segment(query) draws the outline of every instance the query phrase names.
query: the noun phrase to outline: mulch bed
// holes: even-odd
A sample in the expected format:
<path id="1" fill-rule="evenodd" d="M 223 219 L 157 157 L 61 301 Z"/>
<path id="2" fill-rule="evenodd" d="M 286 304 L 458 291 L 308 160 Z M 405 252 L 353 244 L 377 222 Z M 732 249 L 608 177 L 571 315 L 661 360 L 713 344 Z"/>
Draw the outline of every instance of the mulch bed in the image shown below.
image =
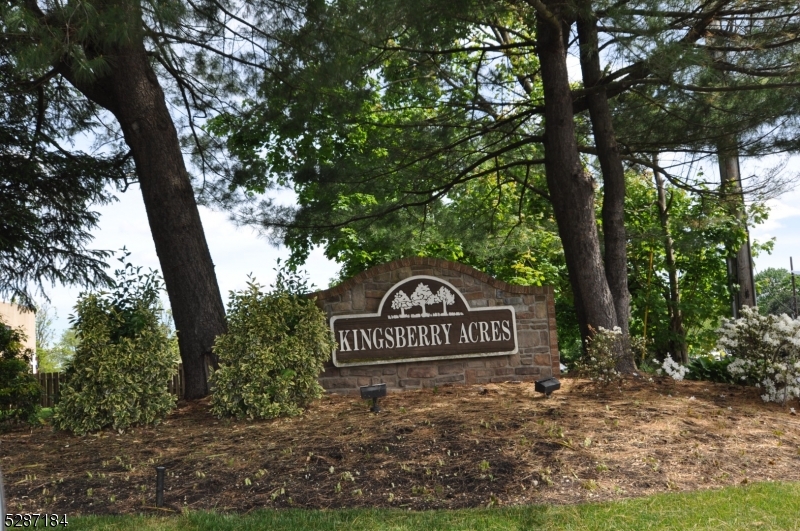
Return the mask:
<path id="1" fill-rule="evenodd" d="M 370 414 L 367 403 L 354 396 L 329 396 L 314 403 L 302 417 L 269 421 L 218 420 L 210 415 L 207 402 L 182 403 L 161 425 L 119 433 L 107 431 L 79 438 L 47 427 L 19 428 L 0 434 L 0 458 L 11 512 L 85 514 L 179 512 L 185 508 L 243 512 L 261 508 L 403 507 L 414 510 L 542 503 L 566 504 L 643 496 L 659 492 L 705 489 L 765 480 L 800 481 L 800 419 L 786 407 L 762 402 L 756 389 L 703 382 L 632 379 L 602 390 L 584 380 L 564 378 L 561 390 L 547 400 L 534 392 L 532 383 L 445 387 L 390 395 L 381 401 L 382 413 Z M 155 465 L 167 467 L 165 508 L 155 508 Z"/>

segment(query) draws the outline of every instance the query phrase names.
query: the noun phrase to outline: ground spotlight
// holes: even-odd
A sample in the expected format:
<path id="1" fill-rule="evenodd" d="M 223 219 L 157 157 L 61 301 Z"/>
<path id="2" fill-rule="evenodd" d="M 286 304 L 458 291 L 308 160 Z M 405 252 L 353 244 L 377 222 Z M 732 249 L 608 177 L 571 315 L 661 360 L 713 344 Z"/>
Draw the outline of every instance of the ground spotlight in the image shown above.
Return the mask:
<path id="1" fill-rule="evenodd" d="M 376 413 L 381 411 L 377 403 L 378 402 L 378 398 L 387 396 L 386 383 L 377 384 L 366 386 L 361 386 L 360 389 L 361 399 L 372 399 L 373 402 L 370 411 Z"/>
<path id="2" fill-rule="evenodd" d="M 535 391 L 538 392 L 544 393 L 546 397 L 550 397 L 551 393 L 561 388 L 560 387 L 560 381 L 553 377 L 543 379 L 535 382 Z"/>

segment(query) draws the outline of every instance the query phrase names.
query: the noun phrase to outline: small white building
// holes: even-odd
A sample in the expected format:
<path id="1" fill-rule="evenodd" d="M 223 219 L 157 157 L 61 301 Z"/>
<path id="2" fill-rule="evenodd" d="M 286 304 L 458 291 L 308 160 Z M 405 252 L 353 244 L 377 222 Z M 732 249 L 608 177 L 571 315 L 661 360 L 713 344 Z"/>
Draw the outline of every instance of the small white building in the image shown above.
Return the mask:
<path id="1" fill-rule="evenodd" d="M 0 302 L 0 320 L 13 329 L 22 328 L 26 338 L 23 345 L 35 353 L 36 349 L 35 328 L 35 313 L 20 307 L 18 305 Z M 34 373 L 36 371 L 36 362 L 34 355 L 33 366 Z"/>

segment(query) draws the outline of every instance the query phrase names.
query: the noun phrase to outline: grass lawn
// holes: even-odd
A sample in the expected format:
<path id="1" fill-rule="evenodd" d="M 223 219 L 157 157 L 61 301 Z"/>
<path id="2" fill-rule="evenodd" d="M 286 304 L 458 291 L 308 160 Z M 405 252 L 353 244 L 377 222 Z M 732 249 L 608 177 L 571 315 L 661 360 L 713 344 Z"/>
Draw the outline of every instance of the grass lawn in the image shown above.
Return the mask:
<path id="1" fill-rule="evenodd" d="M 661 530 L 800 530 L 800 483 L 759 483 L 743 487 L 731 487 L 720 490 L 656 495 L 651 497 L 596 504 L 477 509 L 414 512 L 391 509 L 358 509 L 325 511 L 305 510 L 256 511 L 246 515 L 194 512 L 178 516 L 156 517 L 151 516 L 85 517 L 70 519 L 69 530 L 199 531 L 204 530 L 226 531 L 271 530 L 419 530 L 442 529 L 465 530 L 627 530 L 636 531 Z"/>

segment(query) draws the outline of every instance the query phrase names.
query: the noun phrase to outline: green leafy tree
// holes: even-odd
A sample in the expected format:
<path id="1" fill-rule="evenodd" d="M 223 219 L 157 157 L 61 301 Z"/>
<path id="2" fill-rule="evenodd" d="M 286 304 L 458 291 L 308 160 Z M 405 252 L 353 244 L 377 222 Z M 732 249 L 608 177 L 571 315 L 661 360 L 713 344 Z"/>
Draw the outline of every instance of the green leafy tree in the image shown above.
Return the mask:
<path id="1" fill-rule="evenodd" d="M 152 424 L 158 422 L 174 407 L 175 397 L 168 392 L 167 384 L 176 370 L 174 357 L 169 338 L 159 316 L 162 311 L 160 304 L 161 281 L 155 272 L 145 273 L 130 264 L 125 253 L 120 259 L 124 267 L 117 270 L 114 289 L 109 292 L 83 294 L 75 308 L 76 314 L 73 325 L 79 341 L 65 381 L 61 388 L 61 398 L 54 411 L 53 422 L 57 428 L 83 434 L 105 428 L 124 430 L 137 424 Z"/>
<path id="2" fill-rule="evenodd" d="M 294 186 L 300 200 L 297 211 L 267 203 L 239 210 L 239 220 L 263 226 L 300 253 L 321 242 L 338 254 L 337 244 L 362 233 L 377 219 L 404 219 L 400 213 L 430 204 L 431 210 L 461 184 L 490 175 L 531 187 L 528 177 L 544 164 L 545 183 L 535 188 L 549 199 L 563 248 L 582 337 L 589 337 L 589 325 L 627 328 L 628 302 L 624 216 L 625 182 L 622 159 L 650 168 L 652 155 L 665 150 L 707 152 L 727 130 L 741 143 L 757 140 L 764 153 L 788 138 L 789 125 L 774 135 L 764 135 L 764 124 L 787 124 L 794 107 L 778 105 L 794 96 L 796 69 L 787 68 L 795 41 L 783 37 L 780 28 L 795 26 L 792 6 L 777 1 L 745 7 L 731 0 L 696 6 L 688 1 L 606 3 L 593 1 L 493 3 L 415 1 L 399 3 L 345 0 L 330 4 L 309 3 L 302 20 L 275 50 L 277 74 L 264 80 L 261 99 L 245 102 L 245 113 L 215 119 L 210 130 L 228 137 L 229 145 L 247 170 L 239 184 L 252 193 L 262 192 L 275 183 Z M 577 153 L 596 156 L 603 176 L 602 243 L 597 233 L 593 177 Z M 577 22 L 583 84 L 569 82 L 566 65 L 568 31 Z M 748 101 L 748 116 L 736 121 L 736 98 Z M 353 260 L 374 260 L 382 251 L 375 249 Z M 685 188 L 694 186 L 665 171 L 667 178 Z M 720 112 L 707 112 L 716 99 L 726 100 Z M 712 23 L 719 18 L 735 30 L 718 30 Z M 713 55 L 721 47 L 726 56 Z"/>
<path id="3" fill-rule="evenodd" d="M 756 274 L 755 278 L 757 290 L 757 301 L 759 310 L 762 315 L 777 315 L 786 314 L 790 316 L 794 316 L 795 310 L 791 274 L 788 270 L 780 268 L 768 268 Z"/>
<path id="4" fill-rule="evenodd" d="M 57 341 L 45 349 L 37 349 L 37 357 L 39 361 L 39 372 L 61 372 L 67 369 L 71 364 L 80 343 L 76 332 L 74 328 L 69 328 L 63 331 L 58 341 Z"/>
<path id="5" fill-rule="evenodd" d="M 730 287 L 727 282 L 726 256 L 729 249 L 745 238 L 742 227 L 724 206 L 704 196 L 699 197 L 677 187 L 668 187 L 669 230 L 673 240 L 675 269 L 680 280 L 681 294 L 679 304 L 685 328 L 685 337 L 677 338 L 670 324 L 670 306 L 673 302 L 669 280 L 667 255 L 664 243 L 662 226 L 659 218 L 657 192 L 648 174 L 629 174 L 626 208 L 626 222 L 630 239 L 628 255 L 630 266 L 630 284 L 632 297 L 632 334 L 640 336 L 644 333 L 645 314 L 648 315 L 647 338 L 660 360 L 673 350 L 675 342 L 685 343 L 691 355 L 704 354 L 714 348 L 716 340 L 715 330 L 720 317 L 730 314 Z M 756 204 L 752 223 L 763 221 L 764 215 Z"/>

